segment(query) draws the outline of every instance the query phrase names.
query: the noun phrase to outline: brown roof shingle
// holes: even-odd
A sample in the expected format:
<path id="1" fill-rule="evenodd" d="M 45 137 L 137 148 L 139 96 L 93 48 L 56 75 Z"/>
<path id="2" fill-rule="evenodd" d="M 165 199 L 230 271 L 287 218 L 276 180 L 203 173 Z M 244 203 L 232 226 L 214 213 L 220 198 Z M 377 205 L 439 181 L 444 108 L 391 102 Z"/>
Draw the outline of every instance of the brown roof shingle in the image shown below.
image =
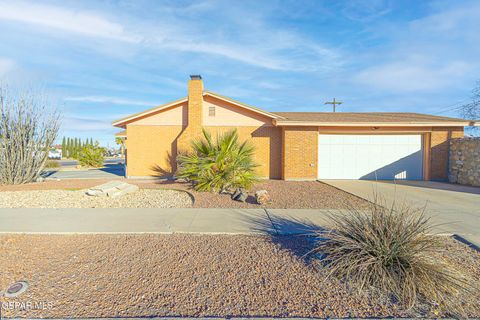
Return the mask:
<path id="1" fill-rule="evenodd" d="M 285 118 L 284 120 L 280 120 L 277 122 L 310 122 L 333 123 L 363 123 L 367 124 L 372 123 L 386 123 L 423 124 L 437 123 L 468 122 L 470 121 L 463 119 L 415 113 L 385 112 L 367 112 L 363 113 L 341 112 L 275 112 L 273 113 Z"/>

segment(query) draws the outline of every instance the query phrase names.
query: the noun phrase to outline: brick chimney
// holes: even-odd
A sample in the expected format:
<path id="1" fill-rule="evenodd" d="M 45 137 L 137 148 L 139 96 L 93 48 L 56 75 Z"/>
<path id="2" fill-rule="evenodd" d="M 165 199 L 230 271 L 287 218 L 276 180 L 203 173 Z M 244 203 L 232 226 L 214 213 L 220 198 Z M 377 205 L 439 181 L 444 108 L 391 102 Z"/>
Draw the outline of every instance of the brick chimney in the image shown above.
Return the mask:
<path id="1" fill-rule="evenodd" d="M 200 75 L 191 75 L 188 84 L 188 97 L 187 124 L 179 138 L 178 144 L 179 150 L 177 151 L 186 151 L 190 149 L 190 143 L 192 139 L 199 138 L 202 133 L 202 125 L 203 103 L 203 95 L 204 87 L 202 79 Z"/>

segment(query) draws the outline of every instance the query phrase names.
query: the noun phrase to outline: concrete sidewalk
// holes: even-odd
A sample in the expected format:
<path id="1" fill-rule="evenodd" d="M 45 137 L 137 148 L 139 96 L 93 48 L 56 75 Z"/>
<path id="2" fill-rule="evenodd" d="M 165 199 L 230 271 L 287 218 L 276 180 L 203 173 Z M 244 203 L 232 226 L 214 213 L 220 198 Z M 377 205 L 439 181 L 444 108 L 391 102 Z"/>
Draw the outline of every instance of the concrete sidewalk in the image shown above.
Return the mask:
<path id="1" fill-rule="evenodd" d="M 339 214 L 342 210 L 300 209 L 209 209 L 187 208 L 151 209 L 92 209 L 0 209 L 0 233 L 40 233 L 44 234 L 93 233 L 187 233 L 212 234 L 303 234 L 313 232 L 328 226 L 327 214 Z M 452 225 L 448 230 L 443 226 L 438 227 L 435 231 L 444 234 L 459 234 L 463 237 L 465 236 Z"/>
<path id="2" fill-rule="evenodd" d="M 255 234 L 298 234 L 318 229 L 326 223 L 326 214 L 329 210 L 287 209 L 270 210 L 258 209 L 209 209 L 187 208 L 152 209 L 105 209 L 0 209 L 0 233 L 160 233 Z"/>

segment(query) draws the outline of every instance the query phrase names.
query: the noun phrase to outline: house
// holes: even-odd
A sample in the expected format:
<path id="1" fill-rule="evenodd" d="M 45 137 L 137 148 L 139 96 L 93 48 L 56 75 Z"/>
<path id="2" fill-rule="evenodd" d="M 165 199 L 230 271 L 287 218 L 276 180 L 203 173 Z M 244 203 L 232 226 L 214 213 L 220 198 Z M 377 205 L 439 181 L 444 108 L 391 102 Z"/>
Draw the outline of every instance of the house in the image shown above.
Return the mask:
<path id="1" fill-rule="evenodd" d="M 150 177 L 169 177 L 175 173 L 175 157 L 180 151 L 190 149 L 190 140 L 201 137 L 202 127 L 214 134 L 224 132 L 236 128 L 242 140 L 250 139 L 256 148 L 255 159 L 259 165 L 258 173 L 262 178 L 294 180 L 337 179 L 374 179 L 447 180 L 449 139 L 463 137 L 464 126 L 475 125 L 469 120 L 414 113 L 397 113 L 377 112 L 373 113 L 319 112 L 268 112 L 204 89 L 201 76 L 191 76 L 188 85 L 188 96 L 124 118 L 113 122 L 114 126 L 124 129 L 118 136 L 126 139 L 126 150 L 127 176 L 131 178 Z"/>

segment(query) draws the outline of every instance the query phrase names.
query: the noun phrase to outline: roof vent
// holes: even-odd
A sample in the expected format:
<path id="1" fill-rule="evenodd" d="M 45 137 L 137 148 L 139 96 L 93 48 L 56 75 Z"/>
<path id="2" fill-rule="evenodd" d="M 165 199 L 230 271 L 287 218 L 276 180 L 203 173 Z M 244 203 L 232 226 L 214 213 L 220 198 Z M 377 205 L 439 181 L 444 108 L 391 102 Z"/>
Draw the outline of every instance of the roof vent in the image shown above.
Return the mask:
<path id="1" fill-rule="evenodd" d="M 202 79 L 201 75 L 190 75 L 191 80 L 200 80 Z"/>

